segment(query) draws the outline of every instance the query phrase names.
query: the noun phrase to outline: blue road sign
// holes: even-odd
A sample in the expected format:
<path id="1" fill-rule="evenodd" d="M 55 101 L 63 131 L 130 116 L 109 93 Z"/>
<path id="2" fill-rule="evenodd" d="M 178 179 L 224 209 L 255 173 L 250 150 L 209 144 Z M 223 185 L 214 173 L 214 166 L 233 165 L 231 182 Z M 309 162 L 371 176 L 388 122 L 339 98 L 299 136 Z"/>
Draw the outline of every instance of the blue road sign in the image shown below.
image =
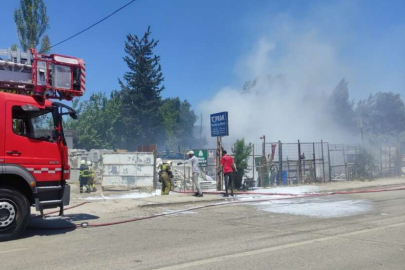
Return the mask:
<path id="1" fill-rule="evenodd" d="M 210 118 L 211 126 L 211 136 L 214 137 L 218 137 L 229 136 L 228 117 L 228 112 L 219 112 L 221 113 L 211 114 Z"/>

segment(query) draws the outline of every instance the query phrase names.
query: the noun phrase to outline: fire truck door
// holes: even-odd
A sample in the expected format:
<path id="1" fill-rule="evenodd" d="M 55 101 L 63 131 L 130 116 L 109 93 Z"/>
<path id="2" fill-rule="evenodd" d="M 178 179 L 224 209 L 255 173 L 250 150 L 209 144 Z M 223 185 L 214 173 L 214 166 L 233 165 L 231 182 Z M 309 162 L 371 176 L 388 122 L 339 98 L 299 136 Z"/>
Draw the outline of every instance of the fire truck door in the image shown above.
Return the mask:
<path id="1" fill-rule="evenodd" d="M 61 154 L 57 142 L 53 140 L 52 136 L 53 122 L 52 112 L 50 108 L 39 108 L 34 104 L 28 104 L 20 102 L 8 101 L 6 104 L 5 122 L 6 120 L 5 145 L 5 163 L 10 164 L 16 164 L 24 167 L 33 174 L 37 181 L 57 181 L 61 179 Z"/>

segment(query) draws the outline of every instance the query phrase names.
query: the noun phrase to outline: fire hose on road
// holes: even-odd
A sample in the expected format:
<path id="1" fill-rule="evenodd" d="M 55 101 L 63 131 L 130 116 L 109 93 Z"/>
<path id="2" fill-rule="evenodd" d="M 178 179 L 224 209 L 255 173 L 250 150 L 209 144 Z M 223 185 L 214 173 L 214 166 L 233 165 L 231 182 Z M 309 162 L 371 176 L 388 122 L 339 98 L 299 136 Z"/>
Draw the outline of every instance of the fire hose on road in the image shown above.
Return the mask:
<path id="1" fill-rule="evenodd" d="M 169 212 L 142 217 L 133 218 L 124 220 L 102 223 L 89 223 L 85 222 L 81 223 L 73 223 L 67 226 L 53 227 L 35 227 L 29 226 L 28 229 L 39 230 L 70 230 L 80 228 L 89 228 L 102 227 L 116 225 L 133 222 L 150 219 L 167 216 L 173 215 L 188 211 L 209 208 L 239 204 L 255 203 L 260 202 L 266 202 L 276 200 L 281 200 L 301 198 L 316 197 L 336 195 L 358 194 L 384 192 L 405 190 L 405 186 L 400 186 L 396 187 L 392 187 L 380 189 L 350 190 L 352 191 L 340 191 L 320 193 L 312 193 L 300 195 L 301 194 L 275 193 L 260 193 L 238 192 L 237 195 L 269 195 L 273 196 L 277 195 L 282 196 L 291 196 L 286 198 L 271 198 L 236 201 L 236 200 L 217 203 L 208 204 Z M 90 202 L 84 202 L 77 205 L 70 207 L 64 209 L 67 210 L 75 208 L 83 205 Z M 58 211 L 53 212 L 47 213 L 45 214 L 49 215 L 54 213 Z M 208 194 L 220 194 L 218 193 L 207 193 Z M 35 216 L 32 218 L 36 218 L 40 216 Z"/>

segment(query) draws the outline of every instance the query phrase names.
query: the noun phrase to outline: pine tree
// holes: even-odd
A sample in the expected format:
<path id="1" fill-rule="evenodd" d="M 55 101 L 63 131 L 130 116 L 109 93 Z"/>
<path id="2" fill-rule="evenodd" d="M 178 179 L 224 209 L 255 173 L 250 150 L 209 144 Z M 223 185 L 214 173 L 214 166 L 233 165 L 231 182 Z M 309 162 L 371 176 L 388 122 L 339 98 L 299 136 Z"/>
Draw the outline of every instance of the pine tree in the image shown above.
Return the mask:
<path id="1" fill-rule="evenodd" d="M 48 36 L 46 35 L 43 37 L 49 27 L 49 18 L 46 11 L 46 6 L 42 0 L 20 0 L 20 7 L 14 11 L 14 19 L 16 24 L 18 36 L 20 41 L 21 48 L 25 51 L 29 50 L 31 48 L 37 48 L 41 41 L 42 45 L 41 48 L 41 52 L 48 52 L 50 48 L 50 41 Z"/>
<path id="2" fill-rule="evenodd" d="M 42 53 L 46 53 L 50 51 L 51 47 L 51 43 L 48 35 L 45 35 L 42 40 L 41 43 L 40 52 Z"/>
<path id="3" fill-rule="evenodd" d="M 349 97 L 348 82 L 343 78 L 336 87 L 329 98 L 328 110 L 334 120 L 340 127 L 344 128 L 353 133 L 357 133 L 356 126 L 356 118 L 354 110 L 354 103 L 349 101 Z"/>
<path id="4" fill-rule="evenodd" d="M 148 29 L 141 39 L 138 36 L 129 34 L 125 43 L 125 51 L 128 55 L 123 58 L 130 70 L 124 74 L 125 83 L 119 80 L 122 89 L 120 93 L 122 104 L 122 128 L 121 132 L 124 139 L 122 147 L 132 150 L 141 145 L 154 144 L 164 140 L 164 131 L 162 127 L 162 119 L 159 110 L 162 103 L 161 93 L 164 89 L 162 83 L 164 79 L 161 69 L 160 60 L 160 56 L 153 54 L 153 49 L 158 45 L 158 41 L 150 38 L 151 32 L 149 26 Z"/>

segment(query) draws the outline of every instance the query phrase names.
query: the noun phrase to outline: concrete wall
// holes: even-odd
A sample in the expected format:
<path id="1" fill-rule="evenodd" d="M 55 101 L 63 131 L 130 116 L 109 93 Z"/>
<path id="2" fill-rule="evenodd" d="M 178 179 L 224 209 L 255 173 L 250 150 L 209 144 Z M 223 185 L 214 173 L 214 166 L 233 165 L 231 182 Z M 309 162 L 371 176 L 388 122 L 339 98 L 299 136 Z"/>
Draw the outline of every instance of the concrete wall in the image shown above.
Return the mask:
<path id="1" fill-rule="evenodd" d="M 155 172 L 154 163 L 154 152 L 129 152 L 127 153 L 105 153 L 103 156 L 103 169 L 102 188 L 107 189 L 116 188 L 123 189 L 150 188 L 154 187 Z"/>
<path id="2" fill-rule="evenodd" d="M 81 160 L 85 160 L 87 162 L 88 160 L 92 162 L 95 173 L 95 178 L 96 182 L 101 181 L 102 171 L 102 166 L 103 154 L 108 153 L 114 153 L 114 150 L 100 149 L 93 149 L 89 151 L 82 149 L 69 149 L 69 163 L 71 167 L 71 177 L 70 182 L 76 183 L 79 179 L 79 171 Z"/>

